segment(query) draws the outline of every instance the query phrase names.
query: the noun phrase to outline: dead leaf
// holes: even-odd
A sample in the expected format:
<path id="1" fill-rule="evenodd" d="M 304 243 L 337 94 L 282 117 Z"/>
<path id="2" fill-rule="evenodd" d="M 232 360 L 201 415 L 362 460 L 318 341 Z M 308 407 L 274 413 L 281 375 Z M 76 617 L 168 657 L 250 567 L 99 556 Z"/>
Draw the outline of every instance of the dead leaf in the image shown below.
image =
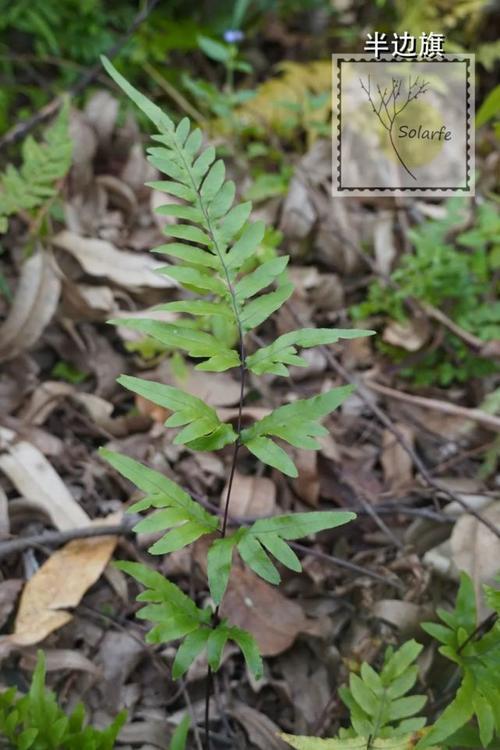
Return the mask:
<path id="1" fill-rule="evenodd" d="M 93 178 L 93 160 L 97 150 L 97 140 L 95 132 L 85 115 L 77 110 L 73 109 L 70 116 L 69 133 L 71 137 L 73 147 L 72 152 L 72 166 L 70 175 L 72 188 L 75 193 L 79 193 L 89 186 Z"/>
<path id="2" fill-rule="evenodd" d="M 0 361 L 13 359 L 22 352 L 35 344 L 52 317 L 57 308 L 61 287 L 61 283 L 55 271 L 50 255 L 40 248 L 22 266 L 21 273 L 13 302 L 7 318 L 0 328 Z"/>
<path id="3" fill-rule="evenodd" d="M 21 411 L 21 417 L 26 424 L 42 426 L 53 410 L 57 408 L 61 399 L 75 391 L 75 388 L 71 384 L 60 381 L 52 381 L 48 380 L 41 383 L 32 393 L 30 398 Z"/>
<path id="4" fill-rule="evenodd" d="M 262 656 L 275 656 L 290 647 L 299 633 L 309 630 L 309 623 L 300 605 L 287 598 L 275 587 L 265 582 L 246 567 L 234 566 L 221 609 L 221 616 L 228 618 L 231 624 L 247 629 L 255 637 Z"/>
<path id="5" fill-rule="evenodd" d="M 10 526 L 8 508 L 8 499 L 6 493 L 0 485 L 0 539 L 8 536 L 10 532 Z"/>
<path id="6" fill-rule="evenodd" d="M 404 323 L 392 321 L 386 326 L 382 337 L 385 342 L 402 348 L 410 352 L 419 351 L 429 338 L 430 332 L 429 320 L 423 317 L 421 318 L 415 318 Z"/>
<path id="7" fill-rule="evenodd" d="M 269 478 L 246 475 L 236 472 L 234 476 L 231 497 L 231 516 L 238 518 L 251 518 L 271 516 L 275 513 L 276 507 L 276 487 L 273 481 Z M 221 497 L 221 507 L 224 507 L 227 495 L 228 484 L 227 483 Z"/>
<path id="8" fill-rule="evenodd" d="M 280 229 L 287 238 L 298 239 L 304 239 L 311 231 L 317 218 L 316 211 L 312 202 L 306 185 L 300 177 L 294 177 L 290 183 L 289 190 L 282 208 Z"/>
<path id="9" fill-rule="evenodd" d="M 147 648 L 137 639 L 132 637 L 125 632 L 118 632 L 114 631 L 107 632 L 100 645 L 98 661 L 102 670 L 102 681 L 100 688 L 107 706 L 116 711 L 118 710 L 123 686 L 127 681 L 129 676 L 144 655 Z"/>
<path id="10" fill-rule="evenodd" d="M 117 542 L 117 536 L 103 536 L 85 539 L 75 539 L 51 555 L 26 584 L 22 593 L 13 633 L 3 639 L 12 644 L 24 646 L 36 644 L 43 640 L 51 633 L 71 621 L 73 615 L 67 610 L 77 606 L 88 589 L 99 579 L 113 552 Z M 96 522 L 100 525 L 104 523 L 116 524 L 121 514 L 113 514 L 104 519 L 100 519 Z"/>
<path id="11" fill-rule="evenodd" d="M 411 458 L 391 431 L 385 429 L 382 438 L 382 449 L 381 462 L 384 474 L 385 481 L 390 490 L 395 493 L 411 484 L 413 477 L 413 463 Z M 407 444 L 413 447 L 414 441 L 414 432 L 409 426 L 402 423 L 395 423 L 394 426 L 404 438 Z"/>
<path id="12" fill-rule="evenodd" d="M 85 237 L 80 236 L 70 231 L 64 230 L 52 238 L 52 244 L 71 253 L 79 262 L 87 273 L 93 276 L 108 278 L 115 283 L 128 289 L 135 289 L 143 287 L 158 288 L 171 288 L 177 286 L 173 281 L 164 276 L 154 273 L 154 269 L 163 265 L 149 255 L 124 251 L 118 249 L 110 242 L 104 240 Z"/>
<path id="13" fill-rule="evenodd" d="M 51 465 L 39 450 L 26 441 L 16 441 L 16 434 L 10 430 L 0 427 L 0 446 L 4 452 L 0 454 L 0 470 L 6 474 L 21 495 L 43 509 L 47 515 L 58 529 L 67 530 L 86 526 L 90 520 L 87 514 L 74 499 L 64 483 Z"/>
<path id="14" fill-rule="evenodd" d="M 293 454 L 293 460 L 297 467 L 299 475 L 296 479 L 292 480 L 292 485 L 294 490 L 301 499 L 310 506 L 317 507 L 319 502 L 320 486 L 319 476 L 317 464 L 317 455 L 315 451 L 310 451 L 299 449 L 294 449 Z"/>
<path id="15" fill-rule="evenodd" d="M 147 195 L 150 191 L 143 184 L 149 181 L 152 181 L 158 178 L 158 172 L 149 162 L 145 156 L 142 142 L 138 142 L 133 144 L 129 152 L 126 163 L 124 165 L 120 175 L 121 179 L 125 182 L 137 193 L 146 192 Z"/>
<path id="16" fill-rule="evenodd" d="M 84 111 L 88 122 L 92 127 L 96 133 L 99 141 L 101 145 L 106 145 L 113 133 L 115 126 L 119 110 L 119 101 L 106 90 L 101 90 L 93 94 L 87 102 Z"/>
<path id="17" fill-rule="evenodd" d="M 392 211 L 381 211 L 377 214 L 374 226 L 374 243 L 375 263 L 377 271 L 383 276 L 389 275 L 395 258 L 397 253 L 395 245 L 393 229 L 394 215 Z"/>
<path id="18" fill-rule="evenodd" d="M 47 672 L 64 670 L 68 670 L 86 672 L 96 677 L 101 677 L 101 671 L 96 665 L 80 652 L 72 649 L 44 649 L 45 659 L 45 665 Z M 35 651 L 24 653 L 20 663 L 22 668 L 33 672 L 37 663 L 37 657 Z"/>
<path id="19" fill-rule="evenodd" d="M 480 619 L 484 617 L 488 610 L 485 605 L 482 588 L 483 584 L 493 585 L 500 563 L 500 539 L 489 529 L 472 515 L 464 514 L 457 521 L 453 529 L 450 541 L 452 559 L 457 569 L 468 573 L 473 580 Z M 481 511 L 481 516 L 488 520 L 500 530 L 500 501 L 496 501 L 487 508 Z"/>
<path id="20" fill-rule="evenodd" d="M 114 313 L 117 306 L 114 297 L 112 289 L 108 286 L 98 285 L 76 284 L 66 279 L 63 285 L 63 314 L 75 320 L 103 320 Z"/>
<path id="21" fill-rule="evenodd" d="M 12 579 L 0 582 L 0 629 L 6 623 L 15 605 L 18 596 L 23 586 L 24 582 L 22 579 Z"/>
<path id="22" fill-rule="evenodd" d="M 416 636 L 420 627 L 420 623 L 432 616 L 432 612 L 412 602 L 393 599 L 382 599 L 375 602 L 373 606 L 372 612 L 375 617 L 384 621 L 392 625 L 398 629 L 403 637 L 408 638 Z"/>
<path id="23" fill-rule="evenodd" d="M 121 211 L 129 223 L 134 217 L 138 208 L 137 200 L 135 194 L 128 184 L 114 175 L 103 174 L 96 177 L 96 183 L 107 191 L 108 199 L 108 204 L 115 206 Z"/>
<path id="24" fill-rule="evenodd" d="M 246 732 L 250 743 L 261 750 L 289 750 L 289 746 L 284 743 L 278 736 L 281 730 L 275 723 L 264 714 L 257 710 L 247 705 L 238 702 L 235 706 L 228 708 L 227 713 L 234 718 L 242 725 Z"/>

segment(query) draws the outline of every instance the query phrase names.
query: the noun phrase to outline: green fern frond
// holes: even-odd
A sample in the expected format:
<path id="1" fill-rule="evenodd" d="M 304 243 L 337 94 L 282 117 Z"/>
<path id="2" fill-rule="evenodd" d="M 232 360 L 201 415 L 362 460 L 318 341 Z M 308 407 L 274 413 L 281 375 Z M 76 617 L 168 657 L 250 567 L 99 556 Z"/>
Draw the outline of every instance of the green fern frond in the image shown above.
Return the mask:
<path id="1" fill-rule="evenodd" d="M 272 372 L 278 365 L 291 364 L 295 346 L 306 347 L 359 336 L 364 333 L 330 330 L 294 332 L 247 356 L 247 334 L 266 320 L 292 294 L 293 286 L 286 278 L 287 256 L 267 259 L 261 264 L 255 262 L 266 229 L 261 221 L 250 221 L 251 203 L 235 203 L 235 183 L 226 180 L 224 164 L 211 145 L 203 149 L 201 132 L 185 118 L 177 125 L 122 77 L 106 59 L 102 62 L 111 77 L 156 126 L 158 133 L 151 138 L 158 144 L 148 150 L 150 163 L 168 178 L 150 184 L 172 198 L 158 212 L 178 220 L 163 229 L 170 241 L 154 250 L 173 259 L 174 263 L 158 269 L 188 293 L 188 298 L 163 304 L 160 309 L 185 315 L 174 324 L 150 319 L 118 319 L 110 322 L 142 332 L 170 349 L 180 349 L 199 361 L 197 370 L 219 372 L 238 367 L 243 396 L 245 370 Z M 147 497 L 134 506 L 135 510 L 160 509 L 137 525 L 137 531 L 168 531 L 149 551 L 159 555 L 183 547 L 203 535 L 219 531 L 220 537 L 211 545 L 208 555 L 209 584 L 216 611 L 198 609 L 179 589 L 158 574 L 129 562 L 120 566 L 149 588 L 139 598 L 150 603 L 138 613 L 155 624 L 148 637 L 155 642 L 182 639 L 173 667 L 174 677 L 183 674 L 197 655 L 206 649 L 209 666 L 217 670 L 225 643 L 230 639 L 238 645 L 254 674 L 262 673 L 262 665 L 254 639 L 246 632 L 219 620 L 218 608 L 227 585 L 234 547 L 248 566 L 267 581 L 279 583 L 279 571 L 270 557 L 292 570 L 300 571 L 300 562 L 286 541 L 346 523 L 355 515 L 338 512 L 300 514 L 261 520 L 226 537 L 227 515 L 220 529 L 217 521 L 186 494 L 169 480 L 124 456 L 106 453 L 105 458 L 144 492 Z M 299 447 L 318 449 L 320 444 L 314 439 L 327 433 L 318 422 L 347 398 L 351 387 L 339 388 L 314 398 L 283 406 L 245 430 L 220 420 L 215 410 L 198 398 L 171 386 L 125 375 L 118 379 L 127 389 L 170 411 L 166 427 L 181 428 L 174 441 L 193 450 L 217 450 L 233 443 L 234 457 L 243 443 L 256 457 L 294 477 L 297 473 L 293 462 L 271 436 Z"/>
<path id="2" fill-rule="evenodd" d="M 69 121 L 69 102 L 67 99 L 53 124 L 45 132 L 43 143 L 38 143 L 30 136 L 24 142 L 22 148 L 23 163 L 19 169 L 9 164 L 0 178 L 0 219 L 4 219 L 3 225 L 6 230 L 7 218 L 13 214 L 38 208 L 58 193 L 56 183 L 66 175 L 71 164 L 72 144 L 68 129 Z"/>

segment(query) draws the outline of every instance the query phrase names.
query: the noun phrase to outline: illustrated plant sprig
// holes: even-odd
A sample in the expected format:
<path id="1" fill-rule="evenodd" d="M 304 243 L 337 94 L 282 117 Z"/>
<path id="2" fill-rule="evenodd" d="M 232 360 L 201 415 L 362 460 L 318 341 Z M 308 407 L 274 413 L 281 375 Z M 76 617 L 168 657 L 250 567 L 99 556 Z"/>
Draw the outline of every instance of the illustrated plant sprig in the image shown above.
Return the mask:
<path id="1" fill-rule="evenodd" d="M 202 149 L 202 133 L 185 118 L 176 127 L 162 111 L 128 83 L 105 58 L 102 62 L 112 78 L 155 125 L 158 132 L 152 139 L 161 145 L 149 149 L 149 161 L 168 178 L 149 184 L 176 200 L 159 208 L 159 213 L 177 218 L 180 222 L 168 225 L 163 232 L 172 240 L 154 251 L 177 261 L 158 270 L 171 278 L 194 297 L 165 304 L 162 309 L 187 315 L 203 324 L 196 327 L 145 319 L 121 319 L 116 322 L 142 332 L 171 348 L 177 348 L 199 362 L 195 368 L 210 373 L 234 369 L 239 375 L 240 394 L 236 426 L 222 421 L 213 408 L 179 388 L 134 377 L 121 376 L 118 382 L 129 390 L 169 410 L 166 427 L 181 428 L 173 441 L 195 451 L 214 451 L 232 445 L 232 458 L 222 519 L 206 511 L 188 493 L 166 477 L 125 456 L 102 450 L 102 455 L 146 495 L 131 511 L 157 510 L 138 524 L 135 530 L 166 533 L 148 550 L 153 554 L 165 554 L 183 548 L 203 536 L 215 535 L 208 552 L 208 582 L 213 603 L 202 609 L 174 584 L 142 564 L 123 562 L 118 565 L 146 587 L 137 599 L 146 604 L 137 615 L 154 623 L 146 639 L 156 643 L 181 640 L 173 665 L 173 678 L 181 677 L 201 651 L 207 651 L 206 748 L 210 747 L 208 702 L 212 672 L 219 668 L 225 643 L 232 640 L 240 649 L 250 670 L 259 678 L 264 670 L 257 645 L 251 634 L 220 617 L 220 608 L 229 578 L 234 550 L 257 575 L 276 585 L 281 575 L 271 557 L 295 572 L 302 568 L 288 541 L 346 524 L 356 515 L 341 511 L 289 514 L 257 521 L 249 528 L 229 529 L 229 510 L 238 455 L 243 446 L 264 463 L 294 477 L 298 472 L 290 456 L 275 440 L 313 451 L 320 447 L 317 439 L 328 431 L 318 422 L 341 404 L 351 391 L 350 387 L 335 388 L 320 395 L 281 406 L 243 430 L 242 417 L 247 373 L 288 376 L 288 365 L 305 366 L 296 349 L 369 335 L 371 331 L 317 329 L 294 331 L 278 338 L 270 345 L 249 353 L 248 334 L 267 320 L 291 295 L 294 287 L 286 279 L 287 256 L 275 258 L 244 272 L 264 237 L 264 223 L 250 221 L 251 203 L 234 204 L 235 184 L 225 179 L 225 168 L 212 146 Z M 220 338 L 221 321 L 228 335 Z"/>
<path id="2" fill-rule="evenodd" d="M 373 111 L 380 123 L 387 132 L 393 149 L 399 161 L 407 173 L 416 181 L 416 176 L 411 172 L 397 148 L 394 139 L 393 129 L 397 118 L 411 102 L 427 92 L 429 83 L 416 77 L 413 83 L 410 75 L 408 81 L 406 99 L 401 95 L 402 79 L 392 78 L 392 84 L 389 90 L 386 86 L 383 91 L 377 83 L 378 105 L 374 101 L 371 86 L 371 78 L 368 74 L 366 83 L 360 78 L 360 84 L 368 99 Z"/>

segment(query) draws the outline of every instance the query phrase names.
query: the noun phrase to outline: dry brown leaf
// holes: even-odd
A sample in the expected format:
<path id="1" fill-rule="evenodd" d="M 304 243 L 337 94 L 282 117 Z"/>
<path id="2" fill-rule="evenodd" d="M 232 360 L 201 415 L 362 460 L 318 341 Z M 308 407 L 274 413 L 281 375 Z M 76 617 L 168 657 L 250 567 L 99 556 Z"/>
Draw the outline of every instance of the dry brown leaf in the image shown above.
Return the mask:
<path id="1" fill-rule="evenodd" d="M 50 255 L 40 248 L 22 266 L 21 273 L 13 302 L 7 318 L 0 328 L 0 361 L 12 359 L 37 342 L 40 336 L 52 317 L 57 308 L 61 287 L 61 282 L 55 271 Z"/>
<path id="2" fill-rule="evenodd" d="M 471 515 L 465 514 L 458 519 L 455 525 L 450 539 L 452 560 L 458 570 L 467 572 L 473 580 L 480 619 L 483 618 L 487 610 L 484 603 L 482 584 L 493 584 L 499 568 L 500 554 L 500 540 L 493 532 Z M 496 501 L 485 509 L 480 511 L 481 516 L 485 518 L 493 524 L 500 530 L 500 501 Z"/>
<path id="3" fill-rule="evenodd" d="M 231 516 L 238 518 L 251 518 L 271 516 L 275 513 L 276 507 L 276 487 L 273 481 L 269 478 L 246 475 L 236 472 L 234 476 L 231 497 Z M 224 507 L 226 499 L 228 486 L 226 485 L 221 497 L 221 507 Z"/>
<path id="4" fill-rule="evenodd" d="M 101 669 L 80 652 L 72 649 L 44 649 L 45 659 L 45 667 L 47 672 L 64 670 L 81 671 L 89 673 L 96 677 L 101 677 Z M 24 653 L 20 663 L 22 668 L 33 672 L 37 663 L 37 657 L 34 649 L 33 651 Z"/>
<path id="5" fill-rule="evenodd" d="M 101 144 L 105 145 L 112 136 L 115 126 L 119 110 L 119 101 L 107 91 L 103 90 L 94 93 L 87 102 L 84 110 L 87 120 L 96 133 Z"/>
<path id="6" fill-rule="evenodd" d="M 5 624 L 11 613 L 24 583 L 22 579 L 12 579 L 0 582 L 0 629 Z"/>
<path id="7" fill-rule="evenodd" d="M 421 622 L 432 616 L 432 612 L 430 612 L 413 602 L 393 599 L 382 599 L 375 602 L 372 609 L 373 616 L 378 618 L 394 626 L 399 630 L 403 637 L 410 638 L 417 634 Z"/>
<path id="8" fill-rule="evenodd" d="M 299 633 L 310 630 L 310 625 L 300 605 L 288 599 L 275 587 L 267 583 L 247 568 L 235 566 L 232 571 L 228 588 L 221 609 L 221 616 L 228 618 L 231 624 L 247 629 L 256 638 L 262 656 L 275 656 L 290 647 Z"/>
<path id="9" fill-rule="evenodd" d="M 58 529 L 67 530 L 86 526 L 90 520 L 87 514 L 74 499 L 62 480 L 41 452 L 31 444 L 25 441 L 16 441 L 16 435 L 13 431 L 0 427 L 0 448 L 4 451 L 0 455 L 0 470 L 6 474 L 22 496 L 42 508 Z"/>
<path id="10" fill-rule="evenodd" d="M 108 195 L 108 202 L 122 211 L 127 220 L 131 221 L 137 212 L 138 206 L 135 194 L 128 184 L 114 175 L 103 174 L 96 177 L 96 183 L 105 189 Z"/>
<path id="11" fill-rule="evenodd" d="M 292 486 L 299 497 L 310 506 L 317 507 L 319 502 L 320 486 L 319 475 L 317 465 L 317 455 L 315 451 L 310 451 L 299 449 L 294 449 L 293 454 L 293 459 L 299 474 L 297 478 L 292 481 Z"/>
<path id="12" fill-rule="evenodd" d="M 111 535 L 93 538 L 73 540 L 52 555 L 39 569 L 25 585 L 16 618 L 13 633 L 3 639 L 11 644 L 25 646 L 39 643 L 51 633 L 69 622 L 73 616 L 67 610 L 77 606 L 88 589 L 99 579 L 113 552 L 118 538 Z M 113 514 L 104 519 L 97 520 L 98 525 L 105 523 L 116 524 L 119 520 L 120 514 Z"/>
<path id="13" fill-rule="evenodd" d="M 299 177 L 294 177 L 290 183 L 289 190 L 282 208 L 280 229 L 287 238 L 300 239 L 307 237 L 314 225 L 317 218 L 315 207 L 311 200 L 310 194 L 304 181 Z"/>
<path id="14" fill-rule="evenodd" d="M 244 728 L 252 745 L 262 750 L 289 750 L 289 746 L 284 743 L 278 736 L 281 730 L 275 723 L 264 714 L 252 707 L 239 702 L 227 710 L 227 713 L 238 721 Z"/>
<path id="15" fill-rule="evenodd" d="M 63 286 L 63 314 L 67 317 L 77 320 L 102 320 L 114 313 L 116 309 L 116 304 L 112 290 L 109 286 L 97 285 L 75 284 L 67 279 Z"/>
<path id="16" fill-rule="evenodd" d="M 385 429 L 383 433 L 381 462 L 384 474 L 384 478 L 387 485 L 390 490 L 395 493 L 403 488 L 408 486 L 413 481 L 413 463 L 411 458 L 390 430 Z M 408 426 L 402 423 L 395 423 L 394 426 L 411 447 L 414 443 L 414 434 L 412 429 Z"/>
<path id="17" fill-rule="evenodd" d="M 9 536 L 10 530 L 10 525 L 8 509 L 8 499 L 6 493 L 0 485 L 0 538 Z"/>
<path id="18" fill-rule="evenodd" d="M 385 342 L 402 348 L 410 352 L 419 351 L 429 338 L 430 332 L 429 320 L 423 317 L 403 323 L 395 321 L 391 321 L 385 329 L 382 337 Z"/>
<path id="19" fill-rule="evenodd" d="M 93 276 L 108 278 L 115 283 L 128 289 L 134 289 L 143 287 L 158 288 L 170 288 L 178 286 L 173 281 L 154 272 L 161 264 L 149 255 L 119 250 L 111 243 L 105 240 L 82 237 L 72 232 L 64 230 L 51 239 L 55 246 L 71 253 L 79 262 L 87 273 Z"/>
<path id="20" fill-rule="evenodd" d="M 384 276 L 389 275 L 397 252 L 395 245 L 394 235 L 393 231 L 394 215 L 393 211 L 381 211 L 377 214 L 374 226 L 374 240 L 375 262 L 376 268 L 379 273 Z"/>

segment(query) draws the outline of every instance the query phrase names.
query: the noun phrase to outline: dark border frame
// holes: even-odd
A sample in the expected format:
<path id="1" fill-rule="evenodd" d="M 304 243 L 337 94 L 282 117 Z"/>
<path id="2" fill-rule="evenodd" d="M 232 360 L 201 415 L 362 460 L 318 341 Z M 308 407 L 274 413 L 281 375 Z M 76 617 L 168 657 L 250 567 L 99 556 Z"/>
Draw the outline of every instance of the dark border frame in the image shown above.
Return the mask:
<path id="1" fill-rule="evenodd" d="M 374 187 L 370 186 L 342 187 L 341 146 L 342 116 L 342 99 L 341 95 L 342 73 L 342 63 L 368 62 L 373 63 L 387 63 L 388 59 L 341 57 L 337 57 L 331 60 L 337 64 L 337 99 L 338 103 L 337 128 L 337 167 L 338 179 L 335 188 L 338 192 L 352 192 L 356 191 L 377 192 L 420 192 L 439 193 L 439 191 L 454 192 L 469 192 L 471 188 L 470 177 L 471 145 L 470 98 L 471 94 L 470 77 L 470 70 L 471 62 L 470 57 L 459 57 L 451 59 L 438 59 L 430 61 L 441 64 L 461 62 L 466 65 L 466 150 L 466 185 L 462 187 L 403 187 L 399 186 L 391 187 Z M 394 62 L 409 62 L 406 58 L 395 56 L 389 61 Z M 431 62 L 426 59 L 421 62 Z"/>

